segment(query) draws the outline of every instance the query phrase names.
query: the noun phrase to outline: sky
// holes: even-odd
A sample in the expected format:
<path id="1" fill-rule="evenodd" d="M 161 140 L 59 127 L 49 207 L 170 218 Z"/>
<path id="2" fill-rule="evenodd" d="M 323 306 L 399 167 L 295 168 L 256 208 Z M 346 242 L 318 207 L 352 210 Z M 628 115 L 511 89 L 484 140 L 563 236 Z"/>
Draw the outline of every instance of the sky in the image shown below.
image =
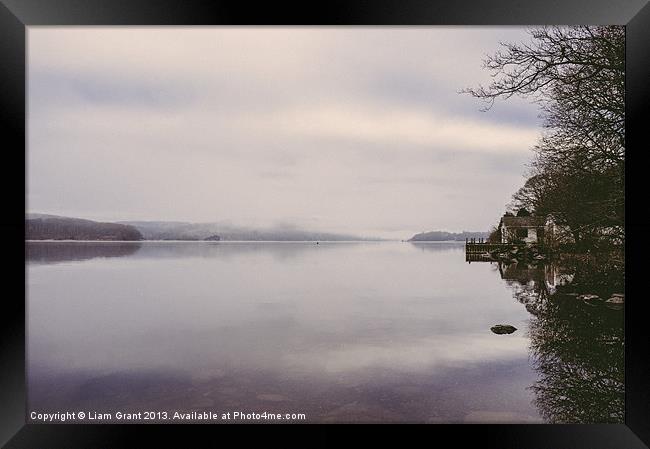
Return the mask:
<path id="1" fill-rule="evenodd" d="M 481 66 L 485 56 L 498 50 L 501 42 L 530 41 L 530 35 L 518 27 L 28 27 L 28 101 L 27 208 L 29 213 L 45 213 L 106 221 L 155 220 L 225 223 L 253 227 L 288 226 L 324 232 L 352 233 L 360 236 L 405 239 L 422 230 L 485 231 L 497 223 L 513 193 L 523 184 L 531 150 L 542 130 L 538 106 L 527 99 L 514 98 L 497 103 L 487 112 L 480 111 L 484 104 L 459 90 L 489 82 L 490 74 Z"/>

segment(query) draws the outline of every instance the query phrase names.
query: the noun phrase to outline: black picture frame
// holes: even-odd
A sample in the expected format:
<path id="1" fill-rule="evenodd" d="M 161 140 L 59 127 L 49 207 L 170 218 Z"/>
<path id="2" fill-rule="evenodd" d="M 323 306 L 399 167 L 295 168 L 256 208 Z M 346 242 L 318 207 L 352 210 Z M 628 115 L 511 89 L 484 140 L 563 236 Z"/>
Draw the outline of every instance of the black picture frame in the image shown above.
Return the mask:
<path id="1" fill-rule="evenodd" d="M 481 0 L 469 4 L 452 2 L 438 3 L 425 0 L 388 0 L 306 2 L 296 5 L 267 2 L 254 5 L 246 1 L 156 0 L 0 0 L 0 124 L 2 130 L 4 174 L 1 178 L 5 201 L 0 221 L 5 259 L 11 261 L 3 271 L 5 282 L 16 288 L 3 294 L 0 351 L 0 443 L 9 448 L 144 446 L 155 438 L 172 445 L 195 446 L 189 442 L 199 437 L 221 442 L 224 432 L 239 437 L 262 435 L 271 443 L 282 432 L 282 443 L 299 435 L 305 442 L 338 444 L 340 429 L 350 430 L 350 426 L 263 426 L 263 432 L 248 432 L 249 426 L 161 425 L 62 425 L 26 424 L 25 377 L 25 294 L 24 239 L 25 196 L 18 191 L 21 179 L 25 187 L 26 116 L 25 87 L 26 63 L 26 27 L 34 25 L 517 25 L 540 24 L 626 24 L 626 126 L 628 163 L 626 169 L 626 296 L 630 298 L 625 305 L 625 424 L 573 425 L 445 425 L 411 426 L 362 426 L 364 441 L 368 438 L 401 444 L 414 436 L 433 443 L 446 441 L 458 447 L 473 442 L 483 447 L 514 448 L 642 448 L 650 446 L 650 370 L 648 362 L 650 334 L 642 308 L 643 266 L 643 239 L 650 229 L 647 208 L 645 174 L 644 116 L 650 96 L 650 7 L 645 0 L 610 1 L 606 0 L 539 1 Z"/>

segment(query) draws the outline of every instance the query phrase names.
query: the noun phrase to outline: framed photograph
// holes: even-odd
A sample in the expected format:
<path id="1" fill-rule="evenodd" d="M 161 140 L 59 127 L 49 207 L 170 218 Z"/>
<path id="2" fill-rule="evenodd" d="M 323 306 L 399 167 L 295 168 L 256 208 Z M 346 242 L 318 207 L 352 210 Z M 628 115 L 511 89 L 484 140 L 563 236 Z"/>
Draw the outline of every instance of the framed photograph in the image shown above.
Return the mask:
<path id="1" fill-rule="evenodd" d="M 251 424 L 264 435 L 286 434 L 334 445 L 341 427 L 400 444 L 410 436 L 499 448 L 647 448 L 650 443 L 648 333 L 642 310 L 643 246 L 648 224 L 645 210 L 643 114 L 648 93 L 650 8 L 644 1 L 519 4 L 511 0 L 442 6 L 426 2 L 331 2 L 294 9 L 274 4 L 254 8 L 232 2 L 114 1 L 3 1 L 0 10 L 2 124 L 6 140 L 8 210 L 3 221 L 9 282 L 17 288 L 4 299 L 0 442 L 9 448 L 143 446 L 224 435 L 245 437 Z"/>

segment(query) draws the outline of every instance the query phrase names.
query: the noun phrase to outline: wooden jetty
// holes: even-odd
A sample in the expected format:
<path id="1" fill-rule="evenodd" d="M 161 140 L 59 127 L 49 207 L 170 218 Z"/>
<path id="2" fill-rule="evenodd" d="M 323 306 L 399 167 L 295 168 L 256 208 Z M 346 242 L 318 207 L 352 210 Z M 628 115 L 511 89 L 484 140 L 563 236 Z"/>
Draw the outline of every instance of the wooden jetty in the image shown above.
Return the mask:
<path id="1" fill-rule="evenodd" d="M 484 238 L 466 238 L 465 251 L 466 261 L 488 261 L 493 259 L 490 256 L 490 252 L 495 251 L 506 251 L 513 247 L 513 244 L 505 243 L 495 243 L 486 241 Z"/>

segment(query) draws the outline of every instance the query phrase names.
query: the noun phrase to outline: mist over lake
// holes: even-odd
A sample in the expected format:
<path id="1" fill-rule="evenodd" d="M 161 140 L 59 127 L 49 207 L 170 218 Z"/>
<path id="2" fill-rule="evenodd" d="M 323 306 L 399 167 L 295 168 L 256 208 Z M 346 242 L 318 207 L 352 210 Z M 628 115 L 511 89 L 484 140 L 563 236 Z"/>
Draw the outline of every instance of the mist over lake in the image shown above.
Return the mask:
<path id="1" fill-rule="evenodd" d="M 100 410 L 136 409 L 290 411 L 306 413 L 308 421 L 359 421 L 460 422 L 480 420 L 540 421 L 527 388 L 536 378 L 528 360 L 526 329 L 529 316 L 489 264 L 466 264 L 461 243 L 338 242 L 334 243 L 153 243 L 29 243 L 28 288 L 29 401 L 31 409 L 61 409 L 87 407 Z M 521 331 L 503 337 L 490 332 L 490 326 L 500 322 L 512 323 Z"/>
<path id="2" fill-rule="evenodd" d="M 625 308 L 625 27 L 612 25 L 531 27 L 29 27 L 25 223 L 28 419 L 33 422 L 64 421 L 56 414 L 72 412 L 71 421 L 119 423 L 124 412 L 136 422 L 195 422 L 232 422 L 230 414 L 273 414 L 265 422 L 288 420 L 321 423 L 624 423 L 625 403 L 623 312 Z"/>
<path id="3" fill-rule="evenodd" d="M 27 251 L 29 408 L 33 410 L 89 409 L 107 412 L 130 410 L 285 412 L 304 412 L 308 422 L 542 422 L 531 387 L 540 379 L 531 362 L 528 330 L 531 314 L 515 298 L 511 280 L 504 283 L 495 264 L 464 262 L 463 243 L 347 242 L 169 242 L 29 242 Z M 489 330 L 497 323 L 507 323 L 518 328 L 512 335 L 497 335 Z"/>

